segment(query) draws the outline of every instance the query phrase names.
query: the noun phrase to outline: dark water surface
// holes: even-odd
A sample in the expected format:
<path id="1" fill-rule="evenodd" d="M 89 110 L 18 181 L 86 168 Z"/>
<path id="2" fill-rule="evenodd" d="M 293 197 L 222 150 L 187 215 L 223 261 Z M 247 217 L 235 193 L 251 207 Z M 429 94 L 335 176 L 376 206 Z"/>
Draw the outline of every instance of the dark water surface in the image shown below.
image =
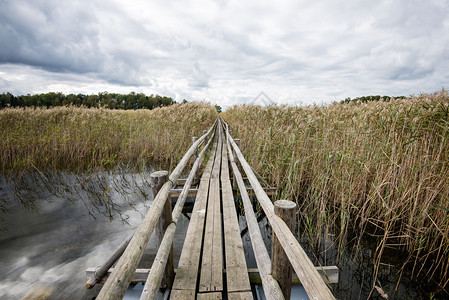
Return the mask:
<path id="1" fill-rule="evenodd" d="M 98 293 L 99 287 L 87 292 L 85 286 L 86 281 L 85 270 L 89 267 L 95 267 L 103 263 L 121 242 L 128 237 L 139 224 L 151 204 L 149 182 L 149 173 L 141 174 L 124 171 L 119 173 L 97 173 L 92 175 L 63 173 L 42 174 L 36 173 L 17 178 L 0 177 L 0 299 L 20 299 L 26 295 L 36 297 L 41 295 L 45 299 L 90 299 Z M 185 232 L 188 222 L 185 220 L 179 224 L 175 239 L 175 257 L 179 257 Z M 154 241 L 152 237 L 142 260 L 141 267 L 150 267 L 155 255 Z"/>

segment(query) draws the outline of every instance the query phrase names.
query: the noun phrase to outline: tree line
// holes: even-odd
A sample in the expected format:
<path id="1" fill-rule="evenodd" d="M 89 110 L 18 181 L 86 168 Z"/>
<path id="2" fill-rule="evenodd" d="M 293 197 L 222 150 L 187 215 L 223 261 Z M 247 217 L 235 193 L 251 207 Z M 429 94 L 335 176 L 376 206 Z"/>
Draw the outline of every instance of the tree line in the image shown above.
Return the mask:
<path id="1" fill-rule="evenodd" d="M 365 103 L 373 101 L 378 101 L 389 102 L 392 98 L 397 99 L 404 99 L 409 98 L 411 97 L 399 96 L 392 97 L 390 96 L 371 95 L 369 96 L 365 96 L 359 97 L 352 99 L 349 97 L 344 100 L 340 101 L 340 103 L 348 103 L 352 102 L 359 103 L 357 102 Z"/>
<path id="2" fill-rule="evenodd" d="M 148 96 L 142 93 L 138 93 L 132 92 L 128 94 L 123 94 L 103 92 L 96 94 L 89 95 L 81 94 L 70 94 L 66 95 L 62 93 L 51 92 L 32 95 L 27 95 L 15 96 L 8 92 L 0 94 L 0 108 L 13 107 L 47 107 L 66 106 L 71 105 L 75 106 L 94 107 L 96 108 L 101 107 L 112 109 L 152 109 L 158 107 L 171 105 L 176 103 L 176 101 L 170 97 L 161 96 L 156 94 Z M 183 103 L 187 102 L 183 99 Z"/>

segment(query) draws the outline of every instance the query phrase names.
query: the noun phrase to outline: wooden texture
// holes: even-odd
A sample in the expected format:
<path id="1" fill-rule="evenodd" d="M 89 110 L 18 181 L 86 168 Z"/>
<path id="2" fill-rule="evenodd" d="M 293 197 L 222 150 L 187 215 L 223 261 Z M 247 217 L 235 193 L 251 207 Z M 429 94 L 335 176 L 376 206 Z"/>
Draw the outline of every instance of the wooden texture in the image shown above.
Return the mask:
<path id="1" fill-rule="evenodd" d="M 240 230 L 234 201 L 232 188 L 229 176 L 229 166 L 226 152 L 227 148 L 224 147 L 222 157 L 221 176 L 222 192 L 223 214 L 224 239 L 225 243 L 225 254 L 226 276 L 227 289 L 228 293 L 235 292 L 251 291 L 251 287 L 247 270 L 243 246 L 240 234 Z"/>
<path id="2" fill-rule="evenodd" d="M 211 139 L 208 142 L 200 153 L 192 168 L 192 169 L 184 183 L 184 186 L 180 194 L 172 213 L 172 222 L 168 227 L 164 236 L 160 247 L 159 248 L 152 266 L 151 271 L 147 276 L 145 286 L 140 298 L 141 300 L 156 299 L 157 293 L 161 284 L 164 270 L 169 258 L 171 246 L 172 246 L 177 224 L 187 197 L 196 172 L 199 168 L 200 162 L 210 144 Z"/>
<path id="3" fill-rule="evenodd" d="M 197 294 L 197 299 L 200 300 L 217 300 L 222 299 L 222 292 L 210 292 L 206 293 L 201 293 Z"/>
<path id="4" fill-rule="evenodd" d="M 232 173 L 232 186 L 234 189 L 237 188 L 237 184 L 236 180 L 235 175 L 236 174 Z M 240 147 L 240 139 L 234 139 L 234 140 L 238 147 Z M 238 168 L 239 168 L 239 164 L 240 163 L 236 162 Z M 235 153 L 233 153 L 233 157 L 235 157 Z"/>
<path id="5" fill-rule="evenodd" d="M 328 284 L 338 283 L 339 279 L 339 270 L 337 266 L 324 266 L 322 267 L 316 267 L 316 269 L 325 282 Z M 261 274 L 258 269 L 254 268 L 249 268 L 248 271 L 249 277 L 251 284 L 262 284 Z M 300 280 L 299 279 L 295 273 L 293 273 L 292 276 L 292 283 L 293 285 L 297 285 L 301 284 Z"/>
<path id="6" fill-rule="evenodd" d="M 330 290 L 316 270 L 312 263 L 284 221 L 275 215 L 273 205 L 271 201 L 264 191 L 257 179 L 254 173 L 230 135 L 226 134 L 229 140 L 243 169 L 245 172 L 256 194 L 258 200 L 267 217 L 283 248 L 298 277 L 301 281 L 310 299 L 335 299 Z"/>
<path id="7" fill-rule="evenodd" d="M 177 188 L 179 189 L 171 189 L 169 193 L 169 197 L 174 198 L 175 198 L 179 197 L 182 191 L 182 189 Z M 196 196 L 198 189 L 194 188 L 192 188 L 188 190 L 187 198 L 188 197 L 196 197 Z M 275 194 L 277 188 L 271 187 L 264 189 L 267 194 L 267 195 L 271 196 Z M 247 192 L 250 197 L 255 195 L 251 187 L 246 187 Z M 239 191 L 234 195 L 239 196 L 241 196 L 240 195 Z M 237 185 L 234 187 L 237 188 Z"/>
<path id="8" fill-rule="evenodd" d="M 132 235 L 131 235 L 121 244 L 120 244 L 114 252 L 106 262 L 95 270 L 95 271 L 92 275 L 88 277 L 88 280 L 86 284 L 86 288 L 89 289 L 93 288 L 96 284 L 102 281 L 102 280 L 106 275 L 108 271 L 112 266 L 121 256 L 125 250 L 130 241 L 132 237 Z"/>
<path id="9" fill-rule="evenodd" d="M 182 189 L 171 189 L 169 193 L 169 197 L 179 197 L 182 191 Z M 189 189 L 187 192 L 187 197 L 196 197 L 198 190 L 199 189 L 192 188 L 194 189 Z"/>
<path id="10" fill-rule="evenodd" d="M 272 238 L 272 277 L 278 281 L 282 291 L 285 299 L 290 299 L 291 294 L 292 274 L 292 268 L 291 264 L 282 247 L 277 237 L 276 233 L 273 233 Z M 290 230 L 294 232 L 295 226 L 295 219 L 296 205 L 294 202 L 285 200 L 277 200 L 274 205 L 275 209 L 274 210 L 275 214 L 283 220 L 287 225 Z"/>
<path id="11" fill-rule="evenodd" d="M 167 198 L 160 217 L 155 229 L 156 241 L 156 248 L 159 249 L 165 234 L 167 227 L 171 224 L 172 220 L 172 208 L 170 199 Z M 161 286 L 165 288 L 171 286 L 174 276 L 173 248 L 171 244 L 169 251 L 168 259 L 166 265 L 164 273 L 161 282 Z M 168 181 L 168 171 L 157 171 L 150 174 L 150 182 L 152 185 L 151 191 L 152 189 L 153 199 L 154 199 L 162 186 L 164 184 Z"/>
<path id="12" fill-rule="evenodd" d="M 194 153 L 193 156 L 193 162 L 195 162 L 197 160 L 198 156 L 198 148 L 197 148 Z M 192 143 L 195 143 L 197 139 L 197 137 L 192 137 Z M 195 173 L 194 180 L 197 181 L 197 173 Z"/>
<path id="13" fill-rule="evenodd" d="M 207 210 L 202 257 L 200 278 L 199 287 L 199 292 L 222 291 L 223 289 L 223 262 L 222 237 L 220 199 L 220 170 L 222 151 L 222 135 L 221 128 L 219 125 L 218 128 L 219 133 L 218 135 L 217 148 L 210 180 L 209 195 Z"/>
<path id="14" fill-rule="evenodd" d="M 207 201 L 209 191 L 210 179 L 214 163 L 217 144 L 217 142 L 212 150 L 212 154 L 207 163 L 205 169 L 201 178 L 195 204 L 193 208 L 190 222 L 187 231 L 186 236 L 180 258 L 177 271 L 173 285 L 173 291 L 178 290 L 187 290 L 195 293 L 199 268 L 201 252 L 204 223 L 206 215 Z M 172 296 L 171 299 L 177 299 Z"/>
<path id="15" fill-rule="evenodd" d="M 230 158 L 231 166 L 237 182 L 237 184 L 241 194 L 244 207 L 247 224 L 253 250 L 257 265 L 259 269 L 261 282 L 267 299 L 284 299 L 281 289 L 278 283 L 271 275 L 271 261 L 260 231 L 257 220 L 242 177 L 240 172 L 234 160 L 233 154 L 230 150 L 230 144 L 228 139 L 228 151 Z"/>
<path id="16" fill-rule="evenodd" d="M 246 291 L 248 292 L 236 292 L 228 293 L 228 295 L 227 295 L 229 300 L 250 300 L 254 299 L 253 295 L 251 291 Z"/>
<path id="17" fill-rule="evenodd" d="M 325 266 L 321 267 L 315 267 L 325 282 L 330 283 L 338 283 L 339 277 L 339 271 L 337 266 Z M 149 273 L 150 273 L 151 269 L 136 269 L 131 282 L 136 283 L 146 281 Z M 248 268 L 248 273 L 251 284 L 262 284 L 261 274 L 257 268 Z M 93 276 L 97 268 L 88 268 L 86 271 L 86 277 L 89 278 Z M 105 275 L 98 283 L 104 283 L 105 279 L 113 272 L 113 268 L 109 269 Z M 294 285 L 301 284 L 296 274 L 293 274 L 292 283 Z M 175 269 L 175 273 L 178 271 Z M 223 272 L 226 273 L 226 270 Z"/>
<path id="18" fill-rule="evenodd" d="M 96 299 L 100 300 L 105 299 L 122 299 L 136 270 L 150 237 L 153 232 L 157 222 L 165 205 L 170 190 L 173 186 L 173 183 L 177 180 L 200 143 L 205 139 L 206 135 L 202 135 L 188 150 L 170 175 L 169 180 L 164 184 L 154 200 L 144 219 L 137 229 L 126 249 L 118 261 L 113 273 L 111 274 L 98 295 Z M 213 130 L 213 126 L 208 130 L 208 134 Z"/>
<path id="19" fill-rule="evenodd" d="M 170 299 L 183 300 L 195 300 L 195 291 L 189 290 L 172 290 L 170 294 Z"/>

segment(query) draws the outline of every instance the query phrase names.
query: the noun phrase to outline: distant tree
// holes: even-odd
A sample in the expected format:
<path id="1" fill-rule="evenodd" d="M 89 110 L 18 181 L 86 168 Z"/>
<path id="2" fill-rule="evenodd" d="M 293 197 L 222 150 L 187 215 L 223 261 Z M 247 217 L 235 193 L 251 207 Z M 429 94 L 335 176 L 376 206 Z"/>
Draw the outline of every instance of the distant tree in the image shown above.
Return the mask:
<path id="1" fill-rule="evenodd" d="M 341 101 L 339 102 L 342 103 L 351 103 L 349 102 L 358 103 L 365 103 L 375 101 L 380 101 L 389 102 L 392 98 L 399 99 L 405 99 L 408 97 L 402 96 L 397 96 L 393 97 L 389 96 L 382 96 L 382 97 L 379 95 L 373 95 L 369 96 L 365 96 L 359 97 L 352 99 L 348 97 Z"/>
<path id="2" fill-rule="evenodd" d="M 96 95 L 72 94 L 65 95 L 59 92 L 52 92 L 32 95 L 28 94 L 28 95 L 15 96 L 9 92 L 0 94 L 0 108 L 11 107 L 50 107 L 71 105 L 76 106 L 97 107 L 103 107 L 111 109 L 151 109 L 162 106 L 167 106 L 177 103 L 170 97 L 155 95 L 146 96 L 145 94 L 132 92 L 128 94 L 120 94 L 104 92 L 101 92 Z"/>
<path id="3" fill-rule="evenodd" d="M 215 105 L 215 108 L 219 114 L 220 112 L 221 114 L 222 110 L 221 106 L 217 105 Z"/>

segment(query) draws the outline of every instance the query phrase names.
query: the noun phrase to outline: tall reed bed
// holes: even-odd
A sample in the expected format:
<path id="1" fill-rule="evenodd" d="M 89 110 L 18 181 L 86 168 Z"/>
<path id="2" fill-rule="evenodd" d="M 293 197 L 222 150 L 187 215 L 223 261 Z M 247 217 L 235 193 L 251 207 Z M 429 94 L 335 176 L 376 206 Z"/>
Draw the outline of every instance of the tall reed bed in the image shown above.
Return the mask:
<path id="1" fill-rule="evenodd" d="M 78 171 L 92 170 L 97 168 L 114 167 L 122 163 L 145 164 L 147 160 L 168 161 L 175 161 L 181 158 L 190 145 L 192 136 L 198 136 L 213 123 L 217 115 L 215 108 L 206 103 L 189 103 L 150 110 L 136 110 L 132 111 L 67 107 L 59 107 L 50 109 L 36 108 L 9 108 L 0 110 L 0 168 L 2 172 L 14 171 L 58 169 Z"/>
<path id="2" fill-rule="evenodd" d="M 347 246 L 348 236 L 356 233 L 359 239 L 368 234 L 377 237 L 374 278 L 376 277 L 383 253 L 386 248 L 405 250 L 410 255 L 403 260 L 414 265 L 415 274 L 425 273 L 431 278 L 437 279 L 442 287 L 447 287 L 449 279 L 449 94 L 444 90 L 439 93 L 418 96 L 411 99 L 393 99 L 389 102 L 335 104 L 327 106 L 292 107 L 285 106 L 264 108 L 257 106 L 242 105 L 233 107 L 222 114 L 236 136 L 242 139 L 242 150 L 252 166 L 279 189 L 279 198 L 298 201 L 301 227 L 315 246 L 323 238 L 323 228 L 334 236 L 333 240 L 340 250 Z"/>

